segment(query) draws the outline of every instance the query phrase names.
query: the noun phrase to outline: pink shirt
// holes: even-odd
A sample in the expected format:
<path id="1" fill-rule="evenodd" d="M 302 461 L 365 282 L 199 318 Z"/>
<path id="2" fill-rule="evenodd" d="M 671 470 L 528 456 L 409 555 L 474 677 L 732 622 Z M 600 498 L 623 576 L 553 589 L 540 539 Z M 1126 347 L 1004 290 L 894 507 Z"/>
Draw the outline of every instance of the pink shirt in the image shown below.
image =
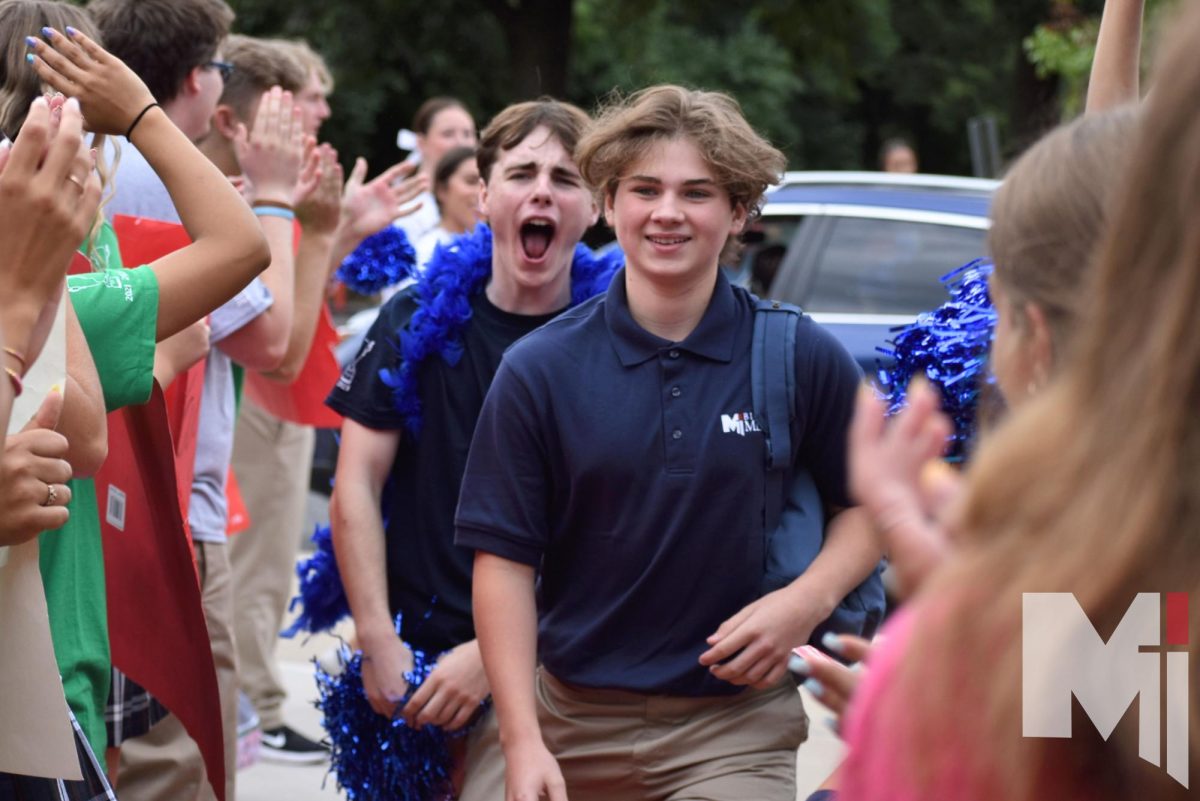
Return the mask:
<path id="1" fill-rule="evenodd" d="M 908 742 L 913 732 L 913 716 L 924 712 L 923 699 L 915 697 L 895 706 L 886 694 L 896 691 L 897 678 L 921 611 L 906 606 L 892 617 L 882 631 L 886 638 L 873 651 L 869 664 L 845 717 L 843 733 L 849 752 L 840 772 L 841 786 L 837 801 L 959 801 L 981 797 L 972 788 L 963 765 L 969 745 L 948 729 L 944 746 L 930 756 L 935 773 L 932 793 L 918 789 L 914 770 L 906 758 L 906 749 L 898 750 L 895 744 Z"/>

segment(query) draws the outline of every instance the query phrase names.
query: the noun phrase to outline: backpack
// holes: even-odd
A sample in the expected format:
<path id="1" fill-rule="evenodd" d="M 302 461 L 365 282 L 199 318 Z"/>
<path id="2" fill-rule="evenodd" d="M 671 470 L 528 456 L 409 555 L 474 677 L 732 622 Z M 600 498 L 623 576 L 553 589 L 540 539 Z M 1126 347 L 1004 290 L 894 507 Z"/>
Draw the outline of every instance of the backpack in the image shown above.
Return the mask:
<path id="1" fill-rule="evenodd" d="M 798 322 L 803 313 L 799 306 L 761 299 L 756 304 L 751 356 L 751 377 L 754 417 L 764 434 L 766 476 L 764 494 L 764 573 L 762 594 L 782 588 L 802 574 L 815 559 L 823 544 L 825 529 L 823 505 L 812 475 L 803 467 L 794 469 L 796 449 L 792 441 L 791 425 L 796 415 L 795 345 Z M 816 627 L 809 643 L 825 651 L 820 642 L 825 633 L 852 634 L 870 639 L 882 619 L 887 604 L 881 575 L 886 562 L 882 559 L 870 575 L 846 596 L 827 620 Z"/>

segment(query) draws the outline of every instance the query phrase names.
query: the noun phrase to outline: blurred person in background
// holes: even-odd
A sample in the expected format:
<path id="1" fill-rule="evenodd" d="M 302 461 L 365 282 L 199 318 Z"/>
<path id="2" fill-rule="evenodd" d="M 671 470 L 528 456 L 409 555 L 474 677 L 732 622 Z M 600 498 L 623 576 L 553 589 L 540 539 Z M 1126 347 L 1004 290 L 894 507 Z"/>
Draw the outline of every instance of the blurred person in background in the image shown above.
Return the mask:
<path id="1" fill-rule="evenodd" d="M 879 151 L 879 169 L 885 172 L 916 174 L 919 170 L 919 161 L 915 150 L 909 142 L 902 138 L 892 138 L 885 141 Z"/>
<path id="2" fill-rule="evenodd" d="M 480 179 L 475 148 L 463 146 L 452 149 L 442 158 L 434 172 L 432 190 L 436 200 L 440 216 L 439 224 L 423 236 L 416 244 L 416 263 L 419 267 L 427 264 L 437 246 L 449 243 L 455 236 L 471 231 L 480 220 L 479 199 L 479 189 Z"/>
<path id="3" fill-rule="evenodd" d="M 261 725 L 261 754 L 268 759 L 290 763 L 321 762 L 328 750 L 286 724 L 281 713 L 286 693 L 274 654 L 290 594 L 296 559 L 301 540 L 314 444 L 314 422 L 319 422 L 301 400 L 292 405 L 292 419 L 281 419 L 258 403 L 251 391 L 239 407 L 232 463 L 250 521 L 249 527 L 231 539 L 230 554 L 234 579 L 234 614 L 240 690 L 247 701 L 239 701 L 239 730 L 243 762 L 252 761 L 256 745 L 244 738 Z M 252 390 L 264 385 L 260 377 L 285 392 L 294 387 L 303 398 L 313 393 L 298 385 L 321 372 L 308 370 L 314 361 L 335 359 L 330 351 L 318 352 L 315 327 L 328 324 L 323 295 L 332 271 L 364 238 L 387 227 L 424 186 L 413 165 L 397 164 L 365 185 L 366 163 L 360 158 L 344 188 L 337 150 L 324 143 L 315 150 L 320 162 L 321 183 L 310 199 L 295 209 L 302 231 L 296 256 L 296 300 L 287 356 L 279 367 L 247 377 Z M 333 88 L 333 79 L 322 57 L 302 41 L 270 40 L 264 43 L 280 49 L 304 69 L 306 80 L 294 96 L 306 133 L 314 137 L 331 113 L 325 95 Z M 330 388 L 320 387 L 317 398 Z"/>
<path id="4" fill-rule="evenodd" d="M 413 132 L 415 136 L 415 154 L 419 156 L 419 171 L 431 184 L 438 165 L 445 154 L 455 147 L 474 147 L 477 141 L 476 128 L 473 118 L 461 101 L 450 97 L 434 97 L 427 100 L 418 108 L 413 121 Z M 433 192 L 427 191 L 416 199 L 423 204 L 416 212 L 397 220 L 394 224 L 405 231 L 411 243 L 416 244 L 423 235 L 437 226 L 440 216 Z"/>

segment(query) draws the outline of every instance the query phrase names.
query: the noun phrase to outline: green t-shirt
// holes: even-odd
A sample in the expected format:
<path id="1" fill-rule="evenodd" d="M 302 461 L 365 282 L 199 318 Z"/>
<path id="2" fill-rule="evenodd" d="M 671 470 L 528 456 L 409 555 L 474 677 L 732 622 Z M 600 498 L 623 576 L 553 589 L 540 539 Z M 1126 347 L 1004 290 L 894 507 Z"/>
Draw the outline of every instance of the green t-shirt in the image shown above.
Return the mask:
<path id="1" fill-rule="evenodd" d="M 104 715 L 111 682 L 111 657 L 109 643 L 103 554 L 96 492 L 92 479 L 71 480 L 70 521 L 62 528 L 39 536 L 40 560 L 55 652 L 68 703 L 102 764 L 107 740 Z M 151 395 L 158 306 L 158 281 L 149 267 L 123 270 L 112 229 L 106 222 L 96 241 L 97 272 L 68 277 L 69 296 L 95 363 L 107 410 L 146 402 Z"/>

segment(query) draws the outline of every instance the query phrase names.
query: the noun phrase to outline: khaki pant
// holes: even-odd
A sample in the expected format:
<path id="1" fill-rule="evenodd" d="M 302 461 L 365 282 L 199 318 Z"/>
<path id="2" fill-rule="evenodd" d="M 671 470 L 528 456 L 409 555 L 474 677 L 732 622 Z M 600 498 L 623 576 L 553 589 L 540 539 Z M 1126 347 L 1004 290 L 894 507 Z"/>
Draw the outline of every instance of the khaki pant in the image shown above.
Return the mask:
<path id="1" fill-rule="evenodd" d="M 282 707 L 286 694 L 274 651 L 289 600 L 298 550 L 301 542 L 315 434 L 312 428 L 280 420 L 245 398 L 236 425 L 232 464 L 252 525 L 230 539 L 230 558 L 233 570 L 235 622 L 240 686 L 254 705 L 265 730 L 283 726 Z"/>
<path id="2" fill-rule="evenodd" d="M 175 716 L 170 715 L 157 724 L 144 736 L 127 740 L 121 745 L 118 784 L 119 798 L 124 801 L 209 801 L 215 797 L 206 776 L 199 750 Z M 237 747 L 237 669 L 232 618 L 232 589 L 228 550 L 226 544 L 195 542 L 194 547 L 201 586 L 202 600 L 216 672 L 221 708 L 226 778 L 225 801 L 234 801 Z"/>
<path id="3" fill-rule="evenodd" d="M 796 750 L 807 739 L 808 720 L 799 694 L 789 680 L 769 690 L 749 690 L 732 697 L 688 698 L 645 695 L 615 690 L 595 690 L 570 686 L 539 669 L 536 688 L 542 737 L 561 767 L 571 801 L 651 800 L 668 801 L 794 801 L 796 795 Z M 466 781 L 459 801 L 498 801 L 504 798 L 504 778 L 497 724 L 493 715 L 471 736 L 473 745 L 468 756 Z"/>

